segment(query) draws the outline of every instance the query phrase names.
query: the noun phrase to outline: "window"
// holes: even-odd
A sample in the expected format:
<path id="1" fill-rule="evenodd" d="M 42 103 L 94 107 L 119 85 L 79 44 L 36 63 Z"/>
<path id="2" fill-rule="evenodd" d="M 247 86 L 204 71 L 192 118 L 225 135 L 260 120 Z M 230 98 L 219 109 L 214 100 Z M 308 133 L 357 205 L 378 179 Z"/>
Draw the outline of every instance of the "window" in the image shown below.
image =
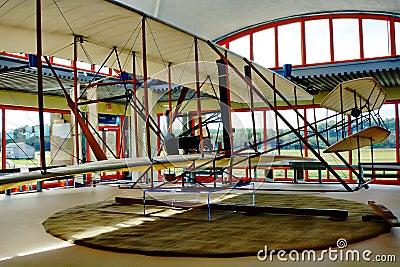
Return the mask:
<path id="1" fill-rule="evenodd" d="M 246 36 L 241 37 L 230 42 L 229 45 L 230 50 L 244 57 L 249 58 L 250 58 L 250 36 L 248 35 L 244 35 Z"/>
<path id="2" fill-rule="evenodd" d="M 364 57 L 367 58 L 386 56 L 390 55 L 389 29 L 389 22 L 384 20 L 362 19 L 363 31 L 363 37 Z"/>
<path id="3" fill-rule="evenodd" d="M 317 20 L 305 21 L 305 31 L 306 53 L 306 64 L 319 63 L 324 62 L 328 62 L 331 60 L 330 55 L 330 45 L 329 22 L 328 18 L 321 20 Z"/>
<path id="4" fill-rule="evenodd" d="M 259 25 L 252 29 L 245 29 L 248 34 L 235 40 L 235 36 L 242 36 L 243 32 L 232 36 L 233 41 L 228 44 L 231 50 L 250 59 L 250 51 L 252 52 L 253 60 L 264 67 L 276 68 L 281 67 L 285 64 L 302 65 L 352 60 L 358 60 L 362 57 L 367 59 L 391 56 L 392 50 L 392 44 L 396 46 L 396 54 L 400 56 L 400 18 L 376 15 L 344 14 L 328 14 L 305 17 L 301 22 L 298 18 Z M 394 36 L 391 36 L 391 23 L 394 19 Z M 218 42 L 226 45 L 227 39 Z M 252 50 L 250 46 L 250 36 L 252 36 Z M 304 37 L 302 30 L 304 26 Z"/>
<path id="5" fill-rule="evenodd" d="M 278 43 L 279 49 L 278 47 L 279 66 L 283 66 L 283 64 L 302 65 L 301 54 L 301 38 L 300 23 L 293 23 L 291 24 L 283 25 L 278 27 Z"/>
<path id="6" fill-rule="evenodd" d="M 254 61 L 261 65 L 265 67 L 275 67 L 275 39 L 274 28 L 270 28 L 262 31 L 257 32 L 253 34 L 253 45 Z"/>
<path id="7" fill-rule="evenodd" d="M 91 68 L 91 64 L 85 62 L 79 61 L 77 61 L 77 68 L 87 70 L 89 70 L 90 72 Z"/>
<path id="8" fill-rule="evenodd" d="M 103 65 L 102 69 L 100 65 L 95 65 L 95 69 L 94 67 L 95 72 L 97 72 L 105 74 L 109 74 L 110 69 L 109 68 L 104 66 Z"/>
<path id="9" fill-rule="evenodd" d="M 55 57 L 53 57 L 53 62 L 56 64 L 67 66 L 71 66 L 72 64 L 71 65 L 71 60 L 67 59 L 63 59 Z"/>
<path id="10" fill-rule="evenodd" d="M 356 59 L 360 59 L 360 51 L 359 30 L 358 19 L 333 19 L 333 34 L 334 56 L 335 61 Z"/>

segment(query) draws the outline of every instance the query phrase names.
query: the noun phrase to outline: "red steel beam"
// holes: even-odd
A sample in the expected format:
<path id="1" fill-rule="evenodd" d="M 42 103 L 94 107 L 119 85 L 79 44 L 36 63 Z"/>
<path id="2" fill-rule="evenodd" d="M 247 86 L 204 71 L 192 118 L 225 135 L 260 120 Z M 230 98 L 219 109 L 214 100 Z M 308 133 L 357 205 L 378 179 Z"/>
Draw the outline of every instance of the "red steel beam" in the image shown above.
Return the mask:
<path id="1" fill-rule="evenodd" d="M 390 47 L 390 56 L 396 56 L 396 49 L 395 28 L 394 20 L 392 18 L 390 21 L 390 33 L 389 37 Z"/>
<path id="2" fill-rule="evenodd" d="M 78 112 L 77 114 L 73 114 L 78 120 L 79 125 L 89 144 L 95 156 L 98 161 L 104 160 L 108 160 L 104 152 L 94 137 L 89 128 L 86 124 L 84 120 Z M 60 86 L 63 91 L 65 97 L 67 101 L 68 106 L 74 113 L 75 111 L 74 106 L 74 102 L 66 90 L 53 67 L 47 57 L 46 56 L 44 57 L 49 67 Z"/>
<path id="3" fill-rule="evenodd" d="M 329 27 L 330 43 L 330 62 L 334 62 L 335 61 L 334 48 L 334 44 L 333 27 L 333 22 L 332 18 L 329 18 Z"/>
<path id="4" fill-rule="evenodd" d="M 360 18 L 358 19 L 359 37 L 359 41 L 360 49 L 359 47 L 360 55 L 360 59 L 364 59 L 365 58 L 364 55 L 364 47 L 363 34 L 363 30 L 362 19 Z"/>
<path id="5" fill-rule="evenodd" d="M 301 49 L 302 65 L 306 65 L 307 62 L 306 61 L 307 56 L 306 49 L 306 42 L 305 25 L 305 21 L 303 18 L 300 22 L 301 26 Z"/>
<path id="6" fill-rule="evenodd" d="M 278 33 L 278 28 L 276 25 L 274 28 L 274 34 L 275 50 L 275 67 L 278 68 L 279 66 L 279 50 Z"/>

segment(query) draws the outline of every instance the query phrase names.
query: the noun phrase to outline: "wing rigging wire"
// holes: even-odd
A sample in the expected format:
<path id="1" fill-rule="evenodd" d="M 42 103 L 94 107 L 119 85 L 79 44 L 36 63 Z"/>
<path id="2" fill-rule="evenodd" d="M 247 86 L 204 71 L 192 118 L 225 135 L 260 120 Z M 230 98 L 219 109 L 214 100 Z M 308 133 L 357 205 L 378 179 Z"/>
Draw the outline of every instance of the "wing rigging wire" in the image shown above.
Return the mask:
<path id="1" fill-rule="evenodd" d="M 111 56 L 113 54 L 115 47 L 114 47 L 106 58 L 103 62 L 102 64 L 96 73 L 92 78 L 89 83 L 89 84 L 86 85 L 83 91 L 80 95 L 79 98 L 83 98 L 83 96 L 91 85 L 93 83 L 100 72 L 100 71 L 105 65 L 105 64 Z"/>
<path id="2" fill-rule="evenodd" d="M 189 61 L 189 58 L 192 52 L 194 45 L 194 41 L 193 41 L 185 62 L 183 70 L 181 74 L 181 76 L 178 80 L 176 76 L 175 74 L 175 79 L 177 79 L 179 85 L 180 84 L 181 84 L 183 76 L 185 72 L 187 65 Z"/>
<path id="3" fill-rule="evenodd" d="M 7 4 L 10 0 L 6 0 L 2 5 L 1 3 L 0 9 Z"/>
<path id="4" fill-rule="evenodd" d="M 116 158 L 116 156 L 115 154 L 107 144 L 106 142 L 98 132 L 98 129 L 95 129 L 93 125 L 85 118 L 85 119 L 84 119 L 93 131 L 98 137 L 105 146 L 110 153 Z M 93 62 L 88 52 L 81 42 L 80 45 L 83 51 L 89 62 L 90 63 L 92 64 Z M 90 85 L 96 77 L 101 69 L 101 67 L 96 74 L 92 79 L 90 83 L 85 87 L 84 91 L 81 95 L 82 97 L 85 92 L 86 92 Z M 110 89 L 106 87 L 109 93 L 109 95 L 113 96 L 113 94 L 110 90 Z M 81 110 L 78 109 L 78 111 L 83 118 L 84 118 L 84 117 Z M 112 52 L 115 51 L 115 47 Z M 74 122 L 74 126 L 75 128 L 75 124 Z M 118 105 L 117 108 L 119 109 Z M 111 55 L 112 54 L 108 55 L 111 56 Z"/>
<path id="5" fill-rule="evenodd" d="M 145 17 L 145 20 L 147 24 L 151 34 L 154 42 L 155 44 L 161 60 L 163 64 L 165 69 L 167 68 L 166 62 L 165 61 L 163 57 L 157 41 L 154 35 L 151 26 L 150 28 L 150 24 L 148 20 L 147 21 L 147 17 Z"/>
<path id="6" fill-rule="evenodd" d="M 133 52 L 133 48 L 135 45 L 138 38 L 140 34 L 140 30 L 138 30 L 141 23 L 139 22 L 130 36 L 127 40 L 125 44 L 121 50 L 120 52 L 120 56 L 123 52 L 123 51 L 128 44 L 128 43 L 132 38 L 134 33 L 137 31 L 137 34 L 133 42 L 131 47 L 130 52 L 131 53 Z M 123 66 L 125 69 L 128 63 L 129 56 L 127 56 L 123 65 Z"/>
<path id="7" fill-rule="evenodd" d="M 115 63 L 115 61 L 117 61 L 121 74 L 122 72 L 122 68 L 121 63 L 119 59 L 119 55 L 123 52 L 121 51 L 119 54 L 116 48 L 117 47 L 114 47 L 95 75 L 87 86 L 85 86 L 85 88 L 83 92 L 81 94 L 81 98 L 85 92 L 86 92 L 90 85 L 91 84 L 92 84 L 96 77 L 109 59 L 114 52 L 116 56 L 116 58 L 112 64 L 113 66 Z M 89 55 L 87 51 L 82 44 L 81 45 L 85 52 L 85 54 L 90 61 L 91 61 L 90 55 Z M 106 86 L 106 90 L 108 91 L 109 96 L 113 96 L 114 94 L 111 90 L 111 89 Z M 130 37 L 127 42 L 126 42 L 124 47 L 126 46 L 133 35 L 136 31 L 136 28 L 132 33 Z M 122 111 L 118 105 L 117 107 L 119 112 L 122 113 Z M 125 117 L 127 110 L 127 109 L 125 106 L 124 115 Z M 125 92 L 127 91 L 126 85 L 124 82 Z M 134 45 L 133 43 L 133 45 L 132 48 Z"/>
<path id="8" fill-rule="evenodd" d="M 73 45 L 74 43 L 73 42 L 57 50 L 50 52 L 49 55 L 53 55 L 69 47 Z"/>
<path id="9" fill-rule="evenodd" d="M 61 9 L 55 0 L 53 0 L 53 2 L 57 8 L 60 13 L 60 14 L 63 18 L 70 30 L 73 34 L 74 36 L 76 35 L 72 28 L 72 27 L 65 16 Z"/>

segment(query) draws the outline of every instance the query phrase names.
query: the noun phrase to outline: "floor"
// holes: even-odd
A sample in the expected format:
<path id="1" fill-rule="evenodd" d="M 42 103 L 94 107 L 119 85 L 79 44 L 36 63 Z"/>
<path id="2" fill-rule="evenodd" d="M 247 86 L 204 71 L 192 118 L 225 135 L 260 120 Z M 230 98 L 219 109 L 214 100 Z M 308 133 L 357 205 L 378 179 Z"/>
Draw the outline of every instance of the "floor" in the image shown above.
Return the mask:
<path id="1" fill-rule="evenodd" d="M 47 217 L 58 211 L 74 206 L 113 198 L 122 193 L 118 188 L 106 185 L 88 188 L 46 190 L 40 193 L 31 193 L 8 196 L 0 195 L 0 226 L 2 230 L 0 237 L 0 266 L 162 266 L 271 266 L 286 266 L 299 263 L 287 256 L 283 260 L 276 257 L 270 258 L 265 261 L 260 261 L 257 256 L 251 257 L 230 258 L 224 259 L 200 258 L 152 257 L 130 254 L 116 253 L 92 249 L 67 243 L 46 233 L 41 224 Z M 336 192 L 322 193 L 320 195 L 359 201 L 366 203 L 369 200 L 374 200 L 385 205 L 394 212 L 396 216 L 400 217 L 400 186 L 386 186 L 372 185 L 370 189 L 351 193 Z M 396 259 L 400 262 L 400 228 L 392 228 L 391 232 L 384 234 L 373 239 L 348 246 L 346 249 L 359 251 L 372 250 L 371 259 L 376 255 L 395 255 Z M 323 262 L 309 262 L 299 261 L 305 266 L 318 266 L 322 264 L 326 266 L 365 266 L 366 262 L 362 260 L 358 262 L 353 261 L 347 262 L 343 260 L 325 257 Z M 306 185 L 281 184 L 277 185 L 268 185 L 269 188 L 296 189 L 304 187 Z M 332 189 L 332 185 L 312 185 L 312 189 Z M 386 266 L 397 266 L 397 264 L 385 262 L 379 265 Z M 369 266 L 376 266 L 376 262 L 370 262 Z"/>

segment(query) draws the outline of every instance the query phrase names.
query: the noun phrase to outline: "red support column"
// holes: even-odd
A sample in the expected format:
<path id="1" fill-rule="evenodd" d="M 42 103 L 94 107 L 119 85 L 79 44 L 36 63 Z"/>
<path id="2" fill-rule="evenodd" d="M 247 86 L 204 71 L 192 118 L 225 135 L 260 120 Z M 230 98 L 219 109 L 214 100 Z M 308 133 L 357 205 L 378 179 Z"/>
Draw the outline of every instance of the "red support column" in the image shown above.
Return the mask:
<path id="1" fill-rule="evenodd" d="M 358 19 L 359 29 L 359 34 L 360 50 L 360 59 L 364 59 L 364 47 L 363 43 L 364 45 L 363 38 L 363 32 L 362 19 L 360 18 Z"/>
<path id="2" fill-rule="evenodd" d="M 306 65 L 306 48 L 305 31 L 305 22 L 303 18 L 300 22 L 301 24 L 301 42 L 302 58 L 302 65 Z"/>
<path id="3" fill-rule="evenodd" d="M 253 33 L 250 33 L 249 37 L 250 41 L 250 56 L 249 54 L 250 60 L 254 61 L 254 56 L 253 41 Z"/>
<path id="4" fill-rule="evenodd" d="M 335 61 L 334 50 L 334 44 L 333 27 L 333 22 L 332 18 L 329 18 L 329 24 L 330 40 L 330 57 L 331 55 L 330 59 L 332 63 L 333 62 Z"/>
<path id="5" fill-rule="evenodd" d="M 389 23 L 390 23 L 390 34 L 389 38 L 390 44 L 390 56 L 396 56 L 396 47 L 395 30 L 395 24 L 393 19 L 391 19 Z"/>

